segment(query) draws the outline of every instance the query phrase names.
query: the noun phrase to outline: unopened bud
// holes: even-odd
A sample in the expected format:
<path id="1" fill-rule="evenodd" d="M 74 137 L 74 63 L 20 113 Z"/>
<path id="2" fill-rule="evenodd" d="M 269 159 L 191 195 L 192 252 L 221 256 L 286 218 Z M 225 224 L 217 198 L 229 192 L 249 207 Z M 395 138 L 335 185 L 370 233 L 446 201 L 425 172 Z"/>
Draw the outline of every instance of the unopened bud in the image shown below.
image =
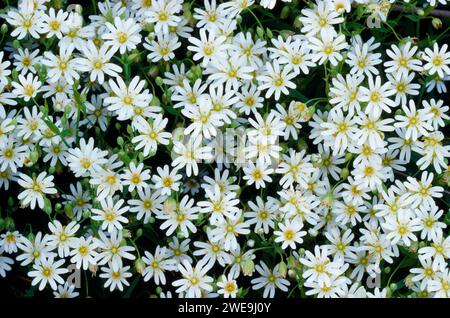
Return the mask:
<path id="1" fill-rule="evenodd" d="M 287 273 L 287 266 L 285 262 L 283 261 L 279 263 L 279 267 L 278 269 L 279 273 L 282 278 L 285 278 Z"/>
<path id="2" fill-rule="evenodd" d="M 244 277 L 245 276 L 252 276 L 253 272 L 255 271 L 255 267 L 254 262 L 250 259 L 248 259 L 241 265 Z"/>
<path id="3" fill-rule="evenodd" d="M 5 22 L 4 25 L 3 23 L 0 29 L 0 31 L 2 34 L 6 34 L 8 31 L 8 26 Z"/>
<path id="4" fill-rule="evenodd" d="M 442 22 L 439 18 L 433 17 L 432 20 L 432 26 L 436 29 L 438 30 L 442 28 Z"/>
<path id="5" fill-rule="evenodd" d="M 295 271 L 291 269 L 289 269 L 288 272 L 288 277 L 292 279 L 295 279 L 297 275 Z"/>
<path id="6" fill-rule="evenodd" d="M 148 75 L 153 78 L 156 78 L 157 74 L 158 76 L 159 70 L 158 66 L 154 65 L 155 66 L 152 66 L 148 72 Z"/>
<path id="7" fill-rule="evenodd" d="M 291 11 L 289 6 L 284 6 L 282 10 L 281 9 L 280 17 L 281 19 L 285 19 L 289 17 L 290 14 L 290 10 Z"/>
<path id="8" fill-rule="evenodd" d="M 146 265 L 144 261 L 140 258 L 139 258 L 137 259 L 136 259 L 135 263 L 134 263 L 137 274 L 138 273 L 142 275 L 146 267 Z"/>
<path id="9" fill-rule="evenodd" d="M 163 84 L 163 79 L 159 76 L 157 76 L 155 80 L 155 84 L 158 86 L 162 86 Z"/>
<path id="10" fill-rule="evenodd" d="M 29 160 L 30 158 L 30 160 L 33 164 L 37 162 L 39 158 L 39 152 L 37 150 L 33 150 L 30 154 Z"/>
<path id="11" fill-rule="evenodd" d="M 350 173 L 348 168 L 344 167 L 341 171 L 341 175 L 340 173 L 342 179 L 345 180 L 347 179 Z"/>
<path id="12" fill-rule="evenodd" d="M 264 38 L 264 30 L 262 28 L 258 26 L 256 30 L 256 33 L 259 38 Z"/>
<path id="13" fill-rule="evenodd" d="M 16 50 L 20 48 L 21 47 L 21 43 L 17 40 L 14 40 L 12 44 L 14 49 L 16 49 Z"/>
<path id="14" fill-rule="evenodd" d="M 253 248 L 255 244 L 255 241 L 251 239 L 247 241 L 247 246 L 251 248 Z"/>

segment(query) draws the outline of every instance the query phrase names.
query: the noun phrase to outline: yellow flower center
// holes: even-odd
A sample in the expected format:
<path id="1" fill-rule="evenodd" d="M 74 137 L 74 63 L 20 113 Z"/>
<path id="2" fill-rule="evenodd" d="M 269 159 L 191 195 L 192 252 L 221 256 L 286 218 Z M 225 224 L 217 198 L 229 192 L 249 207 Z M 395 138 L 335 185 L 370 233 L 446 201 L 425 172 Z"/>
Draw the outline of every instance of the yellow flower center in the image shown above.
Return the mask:
<path id="1" fill-rule="evenodd" d="M 437 67 L 442 65 L 443 63 L 443 58 L 440 56 L 435 56 L 432 61 L 433 64 L 435 64 L 433 65 Z"/>
<path id="2" fill-rule="evenodd" d="M 23 87 L 24 95 L 29 96 L 33 96 L 35 91 L 35 90 L 33 86 L 29 84 L 25 84 Z"/>
<path id="3" fill-rule="evenodd" d="M 84 256 L 87 255 L 88 250 L 86 246 L 80 246 L 78 250 L 80 255 Z"/>
<path id="4" fill-rule="evenodd" d="M 288 240 L 292 240 L 293 239 L 295 234 L 293 230 L 289 229 L 287 229 L 284 234 L 286 239 Z"/>
<path id="5" fill-rule="evenodd" d="M 50 29 L 54 31 L 56 31 L 60 28 L 60 24 L 61 25 L 59 21 L 55 20 L 54 20 L 50 22 L 49 25 Z"/>
<path id="6" fill-rule="evenodd" d="M 123 44 L 127 41 L 128 37 L 128 35 L 124 32 L 118 32 L 117 37 L 118 42 L 122 44 Z"/>
<path id="7" fill-rule="evenodd" d="M 42 275 L 46 277 L 50 277 L 52 272 L 50 268 L 44 267 L 42 271 Z"/>

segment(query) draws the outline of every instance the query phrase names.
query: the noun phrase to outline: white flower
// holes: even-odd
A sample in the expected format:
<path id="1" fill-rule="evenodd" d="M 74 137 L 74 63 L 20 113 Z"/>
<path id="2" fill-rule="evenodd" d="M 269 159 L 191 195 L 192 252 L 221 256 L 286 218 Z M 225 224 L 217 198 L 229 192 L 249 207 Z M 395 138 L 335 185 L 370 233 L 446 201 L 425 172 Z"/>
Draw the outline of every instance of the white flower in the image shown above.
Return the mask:
<path id="1" fill-rule="evenodd" d="M 65 263 L 64 259 L 55 262 L 53 257 L 43 258 L 40 263 L 34 263 L 32 271 L 28 272 L 29 277 L 33 278 L 31 284 L 34 286 L 39 284 L 39 290 L 43 290 L 48 283 L 54 291 L 57 289 L 57 283 L 64 284 L 64 281 L 60 275 L 68 272 L 68 268 L 61 268 L 61 265 Z"/>
<path id="2" fill-rule="evenodd" d="M 314 6 L 314 9 L 310 9 L 306 8 L 301 11 L 302 15 L 299 19 L 303 25 L 301 32 L 306 34 L 307 37 L 312 37 L 318 34 L 322 36 L 325 34 L 332 36 L 334 36 L 337 34 L 333 26 L 333 25 L 338 24 L 344 22 L 344 18 L 333 8 L 330 2 L 324 1 L 317 1 L 317 5 Z"/>
<path id="3" fill-rule="evenodd" d="M 30 205 L 30 209 L 34 209 L 37 203 L 40 209 L 44 209 L 44 194 L 55 194 L 58 192 L 54 187 L 53 181 L 54 177 L 53 175 L 47 176 L 47 172 L 43 171 L 36 177 L 31 178 L 28 176 L 22 173 L 19 174 L 20 178 L 18 181 L 19 185 L 25 189 L 19 194 L 18 198 L 24 206 Z"/>
<path id="4" fill-rule="evenodd" d="M 175 141 L 173 151 L 177 156 L 172 162 L 173 167 L 178 170 L 182 168 L 185 168 L 188 177 L 192 175 L 198 175 L 198 166 L 197 162 L 204 160 L 208 160 L 212 158 L 211 152 L 212 148 L 208 146 L 202 147 L 202 138 L 199 134 L 199 136 L 189 138 L 186 144 L 179 142 Z"/>
<path id="5" fill-rule="evenodd" d="M 33 243 L 27 238 L 22 236 L 18 242 L 17 245 L 22 252 L 16 257 L 17 261 L 22 261 L 21 265 L 25 266 L 32 263 L 35 264 L 39 264 L 43 260 L 51 256 L 56 256 L 56 254 L 50 251 L 54 248 L 48 245 L 50 238 L 48 234 L 42 235 L 42 232 L 38 232 L 34 238 Z"/>
<path id="6" fill-rule="evenodd" d="M 119 75 L 114 82 L 113 78 L 108 82 L 114 94 L 113 96 L 106 97 L 104 101 L 109 111 L 113 112 L 117 115 L 119 120 L 127 120 L 133 117 L 135 113 L 135 108 L 144 108 L 149 105 L 152 97 L 148 89 L 143 90 L 145 85 L 145 81 L 141 80 L 139 76 L 135 76 L 128 85 L 124 81 Z"/>
<path id="7" fill-rule="evenodd" d="M 35 97 L 40 90 L 41 83 L 38 77 L 34 77 L 32 73 L 28 73 L 26 78 L 21 74 L 17 75 L 20 83 L 14 81 L 11 83 L 14 88 L 12 93 L 24 99 L 26 102 Z"/>
<path id="8" fill-rule="evenodd" d="M 147 224 L 152 216 L 152 214 L 160 214 L 163 208 L 163 203 L 166 196 L 161 192 L 159 187 L 155 187 L 155 191 L 151 190 L 150 186 L 147 186 L 142 189 L 138 189 L 137 192 L 139 199 L 132 199 L 127 202 L 130 206 L 130 212 L 137 213 L 137 219 L 139 220 L 143 219 L 143 223 Z"/>
<path id="9" fill-rule="evenodd" d="M 186 297 L 191 298 L 200 298 L 203 292 L 208 292 L 212 291 L 211 283 L 213 282 L 213 278 L 206 275 L 210 268 L 208 265 L 203 262 L 197 263 L 194 268 L 189 261 L 185 260 L 177 266 L 183 278 L 177 280 L 172 283 L 173 287 L 178 287 L 175 292 L 179 293 L 186 292 Z"/>
<path id="10" fill-rule="evenodd" d="M 390 81 L 382 84 L 380 76 L 376 76 L 375 79 L 371 76 L 368 76 L 368 88 L 364 87 L 361 87 L 361 92 L 362 94 L 361 101 L 368 102 L 365 112 L 366 114 L 373 113 L 377 118 L 381 114 L 383 110 L 388 113 L 392 113 L 390 107 L 394 107 L 397 106 L 395 102 L 389 98 L 391 96 L 395 94 L 395 91 L 392 87 Z"/>
<path id="11" fill-rule="evenodd" d="M 19 10 L 8 10 L 6 17 L 6 21 L 10 24 L 15 27 L 11 34 L 12 37 L 17 37 L 18 41 L 26 37 L 28 34 L 35 39 L 39 39 L 41 33 L 43 33 L 44 19 L 44 14 L 43 10 L 35 10 L 33 1 L 22 1 L 21 5 Z"/>
<path id="12" fill-rule="evenodd" d="M 113 53 L 119 51 L 121 55 L 128 51 L 135 49 L 137 45 L 141 42 L 141 36 L 139 33 L 141 30 L 140 26 L 135 21 L 132 17 L 125 20 L 122 20 L 118 15 L 114 19 L 114 24 L 107 22 L 105 24 L 109 32 L 105 32 L 102 36 L 102 39 L 106 40 L 104 45 L 110 46 Z"/>
<path id="13" fill-rule="evenodd" d="M 158 245 L 156 248 L 154 255 L 153 255 L 147 251 L 144 252 L 145 255 L 142 259 L 146 265 L 147 265 L 142 273 L 143 278 L 144 276 L 144 281 L 147 281 L 153 278 L 156 285 L 160 284 L 165 285 L 166 279 L 164 273 L 166 271 L 173 271 L 177 268 L 175 260 L 168 258 L 166 247 L 162 247 L 162 248 Z"/>
<path id="14" fill-rule="evenodd" d="M 221 279 L 222 280 L 217 283 L 217 285 L 219 288 L 218 293 L 223 295 L 226 298 L 236 298 L 236 295 L 239 289 L 239 288 L 235 279 L 234 275 L 231 273 L 229 273 L 228 276 L 222 275 Z"/>
<path id="15" fill-rule="evenodd" d="M 71 245 L 72 249 L 69 256 L 72 256 L 70 261 L 75 264 L 78 269 L 84 268 L 82 270 L 87 270 L 90 265 L 96 265 L 98 261 L 96 261 L 98 254 L 96 251 L 97 246 L 97 242 L 93 240 L 92 235 L 87 238 L 81 237 L 75 239 Z"/>
<path id="16" fill-rule="evenodd" d="M 94 139 L 90 137 L 87 144 L 86 141 L 83 137 L 80 141 L 80 147 L 67 149 L 69 153 L 66 158 L 70 168 L 74 173 L 76 177 L 84 177 L 96 172 L 100 170 L 100 165 L 106 163 L 107 161 L 105 158 L 107 151 L 102 151 L 98 148 L 94 147 Z"/>
<path id="17" fill-rule="evenodd" d="M 168 33 L 170 28 L 176 27 L 179 22 L 181 22 L 181 17 L 176 15 L 181 11 L 182 7 L 180 2 L 175 0 L 153 0 L 151 6 L 148 11 L 145 12 L 146 18 L 147 23 L 154 23 L 155 27 L 155 33 L 159 34 L 161 33 Z"/>
<path id="18" fill-rule="evenodd" d="M 59 285 L 57 291 L 54 291 L 53 293 L 56 299 L 57 298 L 74 298 L 78 296 L 80 294 L 79 293 L 75 291 L 75 285 L 70 285 L 67 282 L 63 285 Z"/>
<path id="19" fill-rule="evenodd" d="M 163 230 L 167 229 L 166 234 L 168 236 L 172 234 L 178 227 L 185 238 L 189 236 L 189 232 L 196 233 L 197 229 L 195 225 L 191 222 L 196 219 L 197 221 L 199 208 L 194 206 L 194 200 L 185 195 L 181 200 L 177 206 L 171 206 L 167 208 L 163 209 L 162 213 L 158 214 L 157 217 L 159 219 L 165 220 L 160 227 Z"/>
<path id="20" fill-rule="evenodd" d="M 290 72 L 290 68 L 282 68 L 281 70 L 279 63 L 275 60 L 273 64 L 267 62 L 265 66 L 265 71 L 262 75 L 257 77 L 257 80 L 263 84 L 258 86 L 258 90 L 267 90 L 265 97 L 269 98 L 274 95 L 275 100 L 279 100 L 281 93 L 282 93 L 288 96 L 289 92 L 288 88 L 293 89 L 297 86 L 290 80 L 296 77 L 296 73 Z"/>
<path id="21" fill-rule="evenodd" d="M 17 250 L 18 245 L 17 245 L 21 238 L 20 232 L 16 231 L 8 231 L 0 236 L 0 241 L 2 248 L 5 252 L 9 254 L 16 253 L 18 249 Z"/>
<path id="22" fill-rule="evenodd" d="M 211 232 L 211 240 L 215 243 L 222 241 L 224 245 L 224 250 L 228 251 L 236 249 L 238 245 L 237 238 L 240 235 L 245 235 L 250 233 L 249 226 L 246 222 L 241 219 L 242 212 L 238 211 L 232 218 L 226 217 L 219 221 L 214 225 L 216 226 Z"/>
<path id="23" fill-rule="evenodd" d="M 119 230 L 123 229 L 122 223 L 127 223 L 130 221 L 122 215 L 129 210 L 129 207 L 127 206 L 122 207 L 125 200 L 121 199 L 114 203 L 112 197 L 108 196 L 106 200 L 100 199 L 101 209 L 92 209 L 92 212 L 97 215 L 92 216 L 92 220 L 101 221 L 102 223 L 101 229 L 103 230 L 107 229 L 111 233 L 114 227 Z"/>
<path id="24" fill-rule="evenodd" d="M 251 280 L 253 290 L 264 288 L 263 294 L 263 298 L 274 298 L 276 287 L 282 291 L 287 292 L 290 285 L 289 281 L 281 277 L 279 270 L 279 264 L 277 264 L 273 270 L 269 269 L 267 265 L 261 260 L 260 264 L 256 265 L 256 270 L 261 277 L 257 278 Z"/>
<path id="25" fill-rule="evenodd" d="M 133 275 L 128 272 L 131 266 L 123 266 L 125 267 L 120 266 L 120 267 L 115 269 L 110 266 L 108 267 L 103 267 L 100 269 L 104 272 L 99 275 L 99 276 L 106 279 L 104 287 L 109 289 L 112 293 L 116 288 L 123 292 L 123 285 L 129 286 L 127 279 Z"/>
<path id="26" fill-rule="evenodd" d="M 150 172 L 148 169 L 143 170 L 144 168 L 144 164 L 140 163 L 136 166 L 135 162 L 130 162 L 129 168 L 125 170 L 121 177 L 123 185 L 127 185 L 130 192 L 136 188 L 137 190 L 141 190 L 147 186 L 146 181 L 151 179 Z"/>
<path id="27" fill-rule="evenodd" d="M 279 231 L 274 231 L 275 237 L 276 235 L 275 242 L 282 243 L 281 249 L 285 249 L 289 246 L 292 250 L 296 248 L 296 243 L 301 244 L 303 241 L 302 236 L 304 236 L 308 233 L 305 231 L 300 231 L 303 227 L 303 223 L 297 219 L 295 219 L 291 222 L 286 220 L 285 224 L 281 223 L 278 223 Z"/>
<path id="28" fill-rule="evenodd" d="M 119 270 L 123 265 L 122 257 L 129 260 L 134 260 L 135 256 L 129 252 L 135 251 L 134 247 L 129 246 L 122 244 L 123 238 L 123 232 L 120 230 L 118 230 L 114 227 L 110 233 L 108 238 L 105 233 L 101 231 L 98 232 L 99 238 L 94 238 L 95 243 L 99 249 L 97 261 L 97 265 L 104 265 L 110 262 L 114 270 Z"/>
<path id="29" fill-rule="evenodd" d="M 406 131 L 405 138 L 415 141 L 421 136 L 428 136 L 428 131 L 432 131 L 433 127 L 429 124 L 429 120 L 432 118 L 432 114 L 423 109 L 416 110 L 415 104 L 413 100 L 409 100 L 409 108 L 406 104 L 402 105 L 402 109 L 406 116 L 400 115 L 396 115 L 395 118 L 398 121 L 393 125 L 397 128 L 405 127 Z"/>
<path id="30" fill-rule="evenodd" d="M 75 234 L 81 226 L 74 221 L 73 221 L 68 224 L 64 227 L 58 220 L 54 220 L 48 224 L 51 233 L 48 237 L 48 245 L 53 248 L 58 248 L 58 253 L 59 257 L 63 258 L 69 256 L 69 248 L 73 245 L 76 240 Z"/>
<path id="31" fill-rule="evenodd" d="M 448 44 L 443 44 L 440 49 L 438 43 L 434 43 L 433 50 L 429 48 L 425 48 L 424 53 L 422 56 L 423 60 L 426 62 L 423 66 L 424 70 L 428 71 L 430 75 L 437 73 L 439 77 L 443 78 L 446 74 L 450 74 L 450 66 L 449 68 L 450 60 L 450 52 L 447 52 Z"/>
<path id="32" fill-rule="evenodd" d="M 256 165 L 251 161 L 248 162 L 247 166 L 243 169 L 245 174 L 243 177 L 244 180 L 247 180 L 247 184 L 250 185 L 255 184 L 256 189 L 259 189 L 260 187 L 265 188 L 266 186 L 265 182 L 271 183 L 273 179 L 269 176 L 274 172 L 272 168 L 269 168 L 270 165 L 259 159 L 256 161 Z"/>
<path id="33" fill-rule="evenodd" d="M 47 34 L 46 37 L 49 38 L 55 36 L 59 39 L 62 39 L 64 33 L 67 33 L 69 29 L 66 19 L 68 18 L 69 13 L 60 9 L 57 13 L 54 8 L 50 6 L 48 14 L 43 14 L 42 28 L 41 31 L 43 34 Z"/>
<path id="34" fill-rule="evenodd" d="M 158 144 L 168 145 L 171 137 L 172 137 L 171 133 L 163 131 L 167 125 L 168 119 L 161 116 L 163 115 L 157 115 L 155 119 L 150 122 L 141 118 L 136 119 L 135 128 L 140 134 L 132 138 L 132 143 L 138 144 L 135 146 L 135 150 L 139 150 L 144 148 L 142 152 L 145 157 L 157 151 Z"/>
<path id="35" fill-rule="evenodd" d="M 48 80 L 51 82 L 56 82 L 63 78 L 70 85 L 74 85 L 74 80 L 78 80 L 79 78 L 75 61 L 76 60 L 72 58 L 72 54 L 75 48 L 73 44 L 67 45 L 60 45 L 58 55 L 53 54 L 51 51 L 44 51 L 44 57 L 41 63 L 48 67 Z"/>
<path id="36" fill-rule="evenodd" d="M 122 73 L 122 68 L 114 63 L 110 63 L 111 59 L 115 52 L 107 47 L 109 46 L 104 45 L 99 48 L 98 49 L 92 41 L 88 41 L 85 45 L 78 49 L 83 53 L 83 57 L 74 59 L 77 69 L 82 72 L 90 72 L 90 81 L 94 82 L 94 81 L 98 80 L 99 85 L 104 83 L 104 75 L 106 74 L 113 77 L 118 77 L 118 73 Z"/>
<path id="37" fill-rule="evenodd" d="M 146 56 L 153 62 L 157 62 L 160 60 L 169 61 L 175 57 L 174 51 L 182 45 L 178 40 L 178 37 L 164 33 L 157 35 L 157 41 L 146 39 L 147 42 L 142 45 L 151 52 Z"/>
<path id="38" fill-rule="evenodd" d="M 330 33 L 324 33 L 320 39 L 314 37 L 309 39 L 310 43 L 309 46 L 312 51 L 313 55 L 312 62 L 316 62 L 320 65 L 324 64 L 326 61 L 330 61 L 331 65 L 336 66 L 343 58 L 339 52 L 347 47 L 347 43 L 345 39 L 345 35 L 341 34 L 334 38 Z"/>
<path id="39" fill-rule="evenodd" d="M 200 29 L 199 33 L 200 35 L 200 39 L 194 38 L 196 37 L 191 37 L 187 40 L 194 45 L 192 45 L 187 47 L 187 49 L 195 53 L 192 60 L 197 61 L 202 59 L 202 66 L 206 66 L 210 62 L 214 63 L 218 61 L 226 59 L 226 55 L 225 50 L 229 47 L 225 42 L 226 38 L 222 35 L 217 37 L 215 30 L 208 30 L 208 36 L 205 29 Z"/>
<path id="40" fill-rule="evenodd" d="M 420 72 L 422 69 L 422 64 L 420 60 L 415 58 L 415 55 L 417 51 L 417 46 L 412 46 L 412 42 L 407 42 L 404 46 L 399 47 L 394 44 L 391 45 L 391 49 L 387 49 L 386 53 L 392 60 L 384 63 L 385 68 L 386 66 L 385 72 L 394 74 L 397 79 L 399 76 L 406 75 L 411 71 L 416 72 Z"/>

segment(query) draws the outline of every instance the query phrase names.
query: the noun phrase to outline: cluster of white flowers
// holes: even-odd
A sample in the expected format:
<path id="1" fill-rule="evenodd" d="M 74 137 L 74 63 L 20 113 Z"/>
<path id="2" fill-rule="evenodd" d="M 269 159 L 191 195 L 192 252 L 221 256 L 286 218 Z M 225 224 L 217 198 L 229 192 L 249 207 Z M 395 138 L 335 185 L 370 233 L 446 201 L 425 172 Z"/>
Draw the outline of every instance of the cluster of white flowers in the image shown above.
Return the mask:
<path id="1" fill-rule="evenodd" d="M 83 284 L 100 282 L 105 289 L 125 291 L 136 276 L 159 297 L 245 297 L 248 293 L 262 296 L 383 297 L 404 294 L 410 297 L 450 297 L 450 238 L 447 234 L 448 193 L 450 145 L 443 129 L 450 120 L 445 81 L 450 80 L 450 50 L 443 40 L 419 46 L 417 37 L 409 37 L 386 43 L 369 34 L 348 36 L 345 18 L 357 8 L 390 2 L 370 0 L 319 0 L 300 5 L 299 1 L 253 0 L 205 1 L 161 0 L 102 1 L 86 16 L 79 7 L 53 8 L 49 0 L 20 0 L 17 7 L 4 10 L 0 59 L 0 192 L 2 197 L 0 233 L 0 276 L 5 278 L 15 265 L 31 278 L 31 285 L 53 290 L 55 297 L 73 297 L 86 292 L 68 279 L 72 267 L 90 276 Z M 298 13 L 291 31 L 276 33 L 263 27 L 262 17 L 283 6 Z M 230 131 L 242 141 L 236 145 L 227 136 Z"/>

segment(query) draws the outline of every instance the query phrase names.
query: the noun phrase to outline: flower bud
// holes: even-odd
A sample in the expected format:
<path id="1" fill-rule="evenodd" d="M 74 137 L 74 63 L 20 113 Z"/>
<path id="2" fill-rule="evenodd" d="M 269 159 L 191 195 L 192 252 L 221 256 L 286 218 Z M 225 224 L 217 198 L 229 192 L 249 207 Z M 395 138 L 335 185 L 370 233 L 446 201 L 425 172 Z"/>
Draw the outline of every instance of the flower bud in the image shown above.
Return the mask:
<path id="1" fill-rule="evenodd" d="M 344 167 L 341 171 L 341 174 L 340 175 L 343 180 L 346 180 L 348 177 L 350 173 L 348 168 Z"/>
<path id="2" fill-rule="evenodd" d="M 309 235 L 312 237 L 316 237 L 318 235 L 318 231 L 314 229 L 312 229 L 312 228 L 308 230 Z"/>
<path id="3" fill-rule="evenodd" d="M 296 272 L 294 270 L 290 269 L 288 271 L 288 277 L 292 279 L 295 279 L 297 276 Z"/>
<path id="4" fill-rule="evenodd" d="M 294 28 L 299 29 L 302 27 L 302 23 L 300 19 L 301 19 L 301 15 L 298 15 L 294 20 L 293 24 Z"/>
<path id="5" fill-rule="evenodd" d="M 419 16 L 423 16 L 425 13 L 426 12 L 422 9 L 418 9 L 417 12 L 417 13 Z"/>
<path id="6" fill-rule="evenodd" d="M 84 218 L 90 218 L 91 214 L 91 212 L 89 210 L 85 210 L 82 215 Z"/>
<path id="7" fill-rule="evenodd" d="M 143 230 L 144 229 L 140 228 L 136 231 L 136 236 L 135 234 L 136 239 L 142 236 L 143 234 Z"/>
<path id="8" fill-rule="evenodd" d="M 439 18 L 433 17 L 432 20 L 432 26 L 436 29 L 438 30 L 442 28 L 442 22 Z"/>
<path id="9" fill-rule="evenodd" d="M 8 26 L 5 22 L 4 25 L 3 23 L 0 29 L 1 34 L 6 34 L 8 31 Z"/>
<path id="10" fill-rule="evenodd" d="M 44 209 L 43 207 L 44 212 L 48 214 L 49 216 L 52 212 L 52 205 L 50 200 L 46 197 L 44 197 Z"/>
<path id="11" fill-rule="evenodd" d="M 30 154 L 29 158 L 32 163 L 34 164 L 38 161 L 39 157 L 39 152 L 37 150 L 33 150 Z"/>
<path id="12" fill-rule="evenodd" d="M 20 48 L 21 48 L 21 44 L 17 39 L 15 40 L 14 40 L 12 44 L 14 49 L 16 49 L 16 50 Z"/>
<path id="13" fill-rule="evenodd" d="M 65 213 L 68 218 L 72 218 L 73 216 L 73 208 L 70 204 L 66 204 L 63 209 Z"/>
<path id="14" fill-rule="evenodd" d="M 74 11 L 79 14 L 82 14 L 83 8 L 80 4 L 76 4 L 75 7 Z"/>
<path id="15" fill-rule="evenodd" d="M 264 29 L 262 29 L 262 28 L 258 26 L 256 30 L 256 33 L 259 38 L 264 38 Z"/>
<path id="16" fill-rule="evenodd" d="M 280 16 L 281 19 L 285 19 L 289 17 L 290 13 L 290 7 L 288 6 L 284 6 L 281 11 Z"/>
<path id="17" fill-rule="evenodd" d="M 285 262 L 283 261 L 279 263 L 279 268 L 278 268 L 280 276 L 283 278 L 285 278 L 287 273 L 287 266 Z"/>
<path id="18" fill-rule="evenodd" d="M 249 259 L 245 261 L 241 266 L 243 273 L 244 276 L 252 276 L 253 272 L 255 271 L 255 267 L 254 262 L 250 259 Z"/>
<path id="19" fill-rule="evenodd" d="M 157 76 L 155 80 L 155 84 L 158 86 L 162 86 L 163 84 L 163 79 L 159 76 Z"/>
<path id="20" fill-rule="evenodd" d="M 89 268 L 88 266 L 89 271 L 94 275 L 92 276 L 95 276 L 98 269 L 98 265 L 94 265 L 90 263 L 89 264 Z"/>
<path id="21" fill-rule="evenodd" d="M 117 143 L 119 146 L 123 146 L 124 142 L 124 140 L 120 135 L 117 139 Z"/>
<path id="22" fill-rule="evenodd" d="M 136 259 L 135 263 L 134 263 L 137 274 L 138 273 L 142 275 L 146 267 L 146 265 L 142 259 L 141 258 L 137 258 L 139 259 Z"/>
<path id="23" fill-rule="evenodd" d="M 253 248 L 255 244 L 255 241 L 251 239 L 247 241 L 247 246 L 251 248 Z"/>
<path id="24" fill-rule="evenodd" d="M 406 277 L 404 283 L 405 281 L 405 286 L 409 289 L 411 289 L 414 285 L 415 284 L 412 280 L 412 278 L 415 276 L 410 274 Z"/>
<path id="25" fill-rule="evenodd" d="M 153 65 L 148 72 L 148 76 L 152 78 L 156 78 L 157 74 L 158 76 L 159 70 L 158 66 L 154 65 Z"/>
<path id="26" fill-rule="evenodd" d="M 408 251 L 412 253 L 416 253 L 418 249 L 418 242 L 416 241 L 412 241 L 410 247 L 409 245 Z"/>

